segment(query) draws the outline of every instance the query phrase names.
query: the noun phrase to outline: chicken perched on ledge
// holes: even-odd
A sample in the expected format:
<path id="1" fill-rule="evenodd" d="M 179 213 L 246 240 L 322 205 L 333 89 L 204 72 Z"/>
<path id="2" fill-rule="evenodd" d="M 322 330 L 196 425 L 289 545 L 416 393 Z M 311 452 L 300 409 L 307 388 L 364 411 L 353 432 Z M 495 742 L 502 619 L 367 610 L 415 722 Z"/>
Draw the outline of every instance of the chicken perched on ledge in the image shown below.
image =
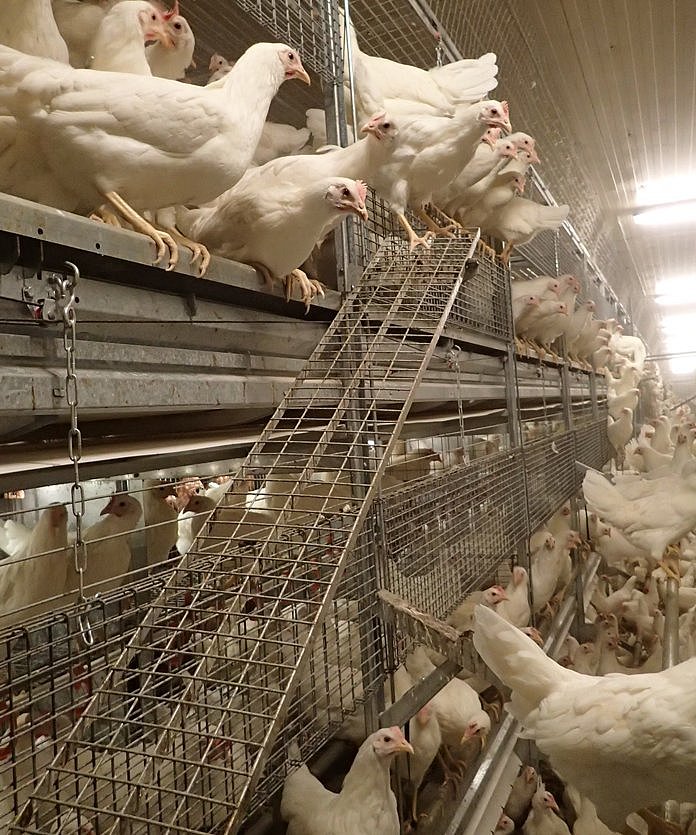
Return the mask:
<path id="1" fill-rule="evenodd" d="M 193 86 L 166 79 L 74 69 L 46 60 L 25 55 L 5 47 L 0 48 L 0 103 L 16 120 L 17 132 L 12 153 L 4 152 L 0 169 L 0 187 L 9 193 L 72 211 L 90 211 L 106 202 L 119 216 L 155 242 L 158 263 L 166 258 L 170 269 L 177 264 L 178 247 L 171 235 L 160 233 L 140 212 L 188 204 L 200 205 L 211 200 L 238 181 L 249 166 L 262 131 L 271 101 L 286 78 L 310 80 L 296 52 L 285 44 L 259 43 L 248 48 L 218 88 Z"/>
<path id="2" fill-rule="evenodd" d="M 523 724 L 525 736 L 534 740 L 559 775 L 594 803 L 600 818 L 612 829 L 620 830 L 629 811 L 670 800 L 692 801 L 696 770 L 696 657 L 661 673 L 593 677 L 562 668 L 531 641 L 490 609 L 477 607 L 474 645 L 488 667 L 513 691 L 509 711 Z"/>
<path id="3" fill-rule="evenodd" d="M 318 293 L 324 295 L 321 285 L 309 279 L 300 267 L 329 230 L 351 214 L 367 219 L 365 204 L 366 188 L 362 182 L 339 177 L 327 177 L 316 180 L 294 179 L 280 176 L 264 178 L 261 185 L 253 169 L 232 189 L 221 196 L 214 207 L 197 210 L 177 210 L 178 227 L 191 238 L 204 244 L 210 251 L 255 267 L 271 285 L 276 280 L 284 280 L 286 287 L 286 298 L 290 298 L 293 282 L 299 283 L 302 300 L 308 310 L 311 301 Z"/>

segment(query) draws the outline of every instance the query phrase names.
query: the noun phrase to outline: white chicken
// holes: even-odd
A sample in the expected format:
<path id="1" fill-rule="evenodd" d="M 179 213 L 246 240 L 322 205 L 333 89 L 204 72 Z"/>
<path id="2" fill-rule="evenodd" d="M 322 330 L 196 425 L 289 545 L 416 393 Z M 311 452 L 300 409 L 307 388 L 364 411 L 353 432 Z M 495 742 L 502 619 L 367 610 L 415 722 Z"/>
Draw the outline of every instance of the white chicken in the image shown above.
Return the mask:
<path id="1" fill-rule="evenodd" d="M 476 612 L 475 647 L 489 668 L 512 690 L 511 713 L 524 725 L 524 732 L 548 758 L 555 771 L 594 803 L 600 817 L 610 828 L 621 829 L 628 812 L 671 799 L 691 801 L 696 773 L 696 736 L 693 731 L 696 714 L 696 658 L 659 673 L 591 677 L 564 668 L 546 656 L 540 648 L 491 610 L 481 606 Z"/>
<path id="2" fill-rule="evenodd" d="M 191 211 L 182 209 L 177 212 L 178 227 L 191 238 L 204 244 L 210 251 L 256 267 L 271 286 L 278 280 L 286 282 L 286 296 L 289 300 L 293 283 L 299 283 L 302 298 L 307 310 L 313 297 L 324 292 L 318 282 L 310 280 L 300 267 L 329 230 L 351 214 L 367 219 L 365 203 L 367 192 L 364 183 L 340 177 L 328 177 L 311 180 L 291 176 L 293 171 L 286 166 L 277 176 L 269 168 L 268 176 L 258 175 L 259 169 L 252 170 L 232 189 L 221 196 L 212 208 Z"/>
<path id="3" fill-rule="evenodd" d="M 216 504 L 214 500 L 204 495 L 194 494 L 190 498 L 184 509 L 178 515 L 178 532 L 176 546 L 178 553 L 183 556 L 188 552 L 199 533 Z"/>
<path id="4" fill-rule="evenodd" d="M 455 608 L 447 618 L 447 622 L 461 632 L 472 630 L 474 625 L 474 612 L 477 605 L 482 604 L 488 606 L 493 607 L 508 599 L 505 589 L 499 585 L 495 585 L 481 591 L 476 591 L 467 596 L 464 601 Z"/>
<path id="5" fill-rule="evenodd" d="M 234 65 L 234 62 L 230 62 L 223 56 L 215 52 L 211 57 L 209 64 L 209 72 L 211 73 L 208 80 L 208 84 L 218 81 L 228 74 Z"/>
<path id="6" fill-rule="evenodd" d="M 511 578 L 505 590 L 508 599 L 499 602 L 496 609 L 501 616 L 510 623 L 520 628 L 528 625 L 531 617 L 531 610 L 529 604 L 529 576 L 527 570 L 522 566 L 518 565 L 513 568 Z"/>
<path id="7" fill-rule="evenodd" d="M 517 196 L 485 220 L 485 230 L 507 242 L 500 259 L 505 263 L 508 262 L 514 246 L 530 242 L 542 231 L 558 229 L 567 219 L 570 209 L 569 205 L 553 206 L 548 206 Z"/>
<path id="8" fill-rule="evenodd" d="M 625 446 L 631 438 L 633 434 L 633 410 L 627 407 L 623 407 L 619 418 L 613 422 L 610 417 L 607 432 L 607 436 L 609 441 L 615 452 L 615 459 L 620 462 L 623 461 L 625 454 Z"/>
<path id="9" fill-rule="evenodd" d="M 439 234 L 447 231 L 450 227 L 441 227 L 425 213 L 424 204 L 431 202 L 433 193 L 452 181 L 472 157 L 487 127 L 501 126 L 510 130 L 508 113 L 505 103 L 492 100 L 456 108 L 454 115 L 450 118 L 438 116 L 403 116 L 399 118 L 394 152 L 386 165 L 376 172 L 371 184 L 385 200 L 408 236 L 411 251 L 418 246 L 429 247 L 429 236 L 419 237 L 412 228 L 405 215 L 406 206 L 411 206 L 425 223 L 431 233 Z"/>
<path id="10" fill-rule="evenodd" d="M 600 473 L 589 469 L 586 473 L 583 482 L 583 489 L 587 503 L 602 517 L 618 527 L 634 545 L 648 552 L 654 560 L 659 560 L 668 546 L 675 544 L 696 526 L 696 462 L 692 461 L 685 465 L 677 482 L 668 479 L 669 485 L 666 489 L 661 489 L 660 480 L 656 481 L 656 490 L 652 495 L 631 501 L 626 500 Z"/>
<path id="11" fill-rule="evenodd" d="M 65 64 L 69 63 L 68 48 L 57 27 L 50 0 L 4 0 L 0 5 L 0 43 L 27 54 L 50 59 Z"/>
<path id="12" fill-rule="evenodd" d="M 163 45 L 165 49 L 171 49 L 172 44 L 165 15 L 155 6 L 146 0 L 120 0 L 104 17 L 92 42 L 90 67 L 95 70 L 128 73 L 147 76 L 152 75 L 146 56 L 145 43 L 149 41 L 157 41 Z"/>
<path id="13" fill-rule="evenodd" d="M 406 102 L 410 112 L 415 112 L 414 103 L 420 104 L 420 113 L 435 115 L 446 115 L 451 113 L 453 105 L 472 102 L 482 99 L 497 86 L 497 74 L 496 57 L 492 52 L 477 59 L 466 59 L 427 71 L 380 57 L 367 55 L 361 51 L 352 23 L 348 22 L 355 75 L 356 95 L 359 119 L 367 118 L 376 108 L 385 107 L 390 110 L 401 102 Z M 346 66 L 345 86 L 349 99 L 350 89 Z M 346 26 L 341 14 L 342 30 Z"/>
<path id="14" fill-rule="evenodd" d="M 54 597 L 63 590 L 68 569 L 67 532 L 67 513 L 64 505 L 54 505 L 41 511 L 37 524 L 31 531 L 10 521 L 6 525 L 15 525 L 14 542 L 3 541 L 3 547 L 10 555 L 7 559 L 0 561 L 0 622 L 3 627 L 19 622 L 23 619 L 49 609 L 52 604 L 48 603 L 41 607 L 35 605 Z M 32 605 L 31 612 L 21 611 Z M 5 532 L 0 527 L 0 534 Z"/>
<path id="15" fill-rule="evenodd" d="M 482 709 L 478 693 L 467 683 L 457 678 L 453 678 L 431 699 L 430 704 L 439 724 L 443 745 L 457 749 L 462 744 L 473 738 L 478 738 L 483 744 L 491 726 L 490 716 Z M 415 681 L 432 673 L 436 666 L 431 662 L 422 646 L 417 646 L 406 658 L 405 667 Z"/>
<path id="16" fill-rule="evenodd" d="M 136 230 L 154 239 L 158 263 L 168 255 L 169 268 L 175 267 L 179 249 L 171 236 L 161 234 L 137 212 L 187 204 L 199 205 L 214 198 L 238 180 L 249 165 L 259 139 L 270 102 L 285 79 L 298 77 L 309 84 L 309 78 L 294 50 L 282 44 L 259 43 L 248 48 L 218 89 L 184 84 L 166 79 L 78 70 L 25 55 L 4 47 L 0 48 L 0 104 L 17 118 L 18 134 L 14 163 L 0 171 L 0 183 L 5 191 L 69 210 L 89 210 L 105 202 Z M 60 190 L 47 196 L 45 178 L 32 169 L 49 170 Z M 21 83 L 30 75 L 32 80 L 30 88 Z"/>
<path id="17" fill-rule="evenodd" d="M 399 835 L 400 826 L 395 797 L 390 788 L 390 765 L 397 754 L 414 751 L 397 726 L 380 730 L 369 736 L 360 748 L 338 794 L 326 789 L 305 765 L 289 774 L 285 781 L 280 806 L 281 817 L 288 823 L 287 835 L 355 835 L 359 833 L 379 833 L 383 835 Z M 293 759 L 300 759 L 298 747 L 293 744 L 290 754 Z"/>
<path id="18" fill-rule="evenodd" d="M 118 587 L 123 583 L 131 561 L 131 550 L 129 544 L 129 535 L 135 528 L 142 513 L 141 504 L 128 494 L 116 493 L 101 511 L 99 520 L 84 531 L 83 539 L 86 544 L 86 569 L 84 573 L 84 588 L 91 587 L 91 593 L 102 593 Z M 65 584 L 65 593 L 74 592 L 78 587 L 78 576 L 74 566 L 69 564 Z"/>
<path id="19" fill-rule="evenodd" d="M 546 791 L 544 784 L 539 780 L 537 788 L 532 798 L 530 811 L 522 828 L 523 835 L 570 835 L 570 831 L 563 820 L 556 814 L 559 810 L 556 800 L 550 792 Z"/>
<path id="20" fill-rule="evenodd" d="M 151 44 L 146 49 L 146 56 L 153 76 L 175 80 L 185 78 L 186 71 L 190 67 L 196 68 L 193 58 L 195 47 L 195 38 L 186 18 L 179 14 L 178 0 L 176 0 L 174 7 L 164 15 L 172 47 L 168 48 L 164 43 Z"/>
<path id="21" fill-rule="evenodd" d="M 522 767 L 513 784 L 509 795 L 504 807 L 504 812 L 508 816 L 518 825 L 522 824 L 526 818 L 529 807 L 537 786 L 537 775 L 533 766 L 526 765 Z"/>
<path id="22" fill-rule="evenodd" d="M 176 544 L 177 536 L 177 511 L 167 499 L 175 494 L 174 486 L 169 484 L 162 484 L 158 480 L 146 479 L 143 483 L 145 490 L 143 497 L 144 521 L 146 528 L 146 548 L 148 565 L 158 564 L 167 559 L 172 548 Z"/>
<path id="23" fill-rule="evenodd" d="M 426 774 L 437 754 L 443 740 L 433 703 L 426 703 L 409 722 L 409 740 L 413 748 L 412 756 L 405 762 L 396 761 L 397 773 L 403 775 L 411 787 L 411 818 L 415 823 L 418 819 L 417 801 L 419 789 Z M 413 680 L 404 666 L 399 666 L 394 674 L 394 698 L 399 699 L 413 687 Z"/>

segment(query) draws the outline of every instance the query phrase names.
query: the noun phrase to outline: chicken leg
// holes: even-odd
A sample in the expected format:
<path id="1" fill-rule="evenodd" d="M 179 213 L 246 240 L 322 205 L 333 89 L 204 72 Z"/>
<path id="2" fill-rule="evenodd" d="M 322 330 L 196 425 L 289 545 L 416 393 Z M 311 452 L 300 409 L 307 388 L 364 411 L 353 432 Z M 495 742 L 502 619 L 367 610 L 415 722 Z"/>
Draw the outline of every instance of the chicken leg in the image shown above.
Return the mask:
<path id="1" fill-rule="evenodd" d="M 507 267 L 509 264 L 511 254 L 514 247 L 513 243 L 508 242 L 499 257 L 503 264 Z"/>
<path id="2" fill-rule="evenodd" d="M 681 553 L 678 546 L 670 545 L 666 549 L 659 563 L 667 576 L 676 579 L 678 583 L 681 581 L 680 566 Z"/>
<path id="3" fill-rule="evenodd" d="M 410 248 L 411 253 L 418 246 L 422 246 L 427 249 L 430 249 L 433 236 L 431 232 L 427 232 L 423 237 L 419 236 L 413 229 L 405 215 L 402 213 L 396 213 L 397 219 L 408 235 Z"/>
<path id="4" fill-rule="evenodd" d="M 454 220 L 446 226 L 440 226 L 427 212 L 422 206 L 415 213 L 425 224 L 433 235 L 437 237 L 441 236 L 454 237 L 454 233 L 462 227 Z"/>
<path id="5" fill-rule="evenodd" d="M 130 223 L 134 230 L 152 239 L 156 245 L 157 256 L 154 263 L 158 264 L 164 259 L 169 251 L 167 271 L 173 270 L 178 261 L 178 246 L 171 236 L 165 232 L 160 233 L 157 229 L 130 206 L 116 191 L 103 192 L 103 197 L 113 206 L 122 217 Z"/>

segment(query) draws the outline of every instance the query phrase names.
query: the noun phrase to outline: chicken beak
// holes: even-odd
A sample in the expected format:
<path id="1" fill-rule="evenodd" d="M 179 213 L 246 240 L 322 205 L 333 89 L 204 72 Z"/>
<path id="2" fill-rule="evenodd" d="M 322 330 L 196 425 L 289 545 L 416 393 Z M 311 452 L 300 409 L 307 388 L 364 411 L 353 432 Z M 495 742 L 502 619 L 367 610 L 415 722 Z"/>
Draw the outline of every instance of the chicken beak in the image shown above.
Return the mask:
<path id="1" fill-rule="evenodd" d="M 299 66 L 295 67 L 291 69 L 286 72 L 286 78 L 290 79 L 295 78 L 304 82 L 309 86 L 311 86 L 311 80 L 309 75 L 300 62 Z"/>
<path id="2" fill-rule="evenodd" d="M 107 515 L 111 513 L 113 508 L 114 500 L 113 496 L 109 501 L 107 505 L 101 510 L 100 515 L 101 516 Z"/>
<path id="3" fill-rule="evenodd" d="M 152 30 L 146 35 L 146 40 L 159 41 L 166 49 L 170 49 L 174 48 L 175 44 L 168 30 L 166 22 L 160 25 L 153 26 Z"/>
<path id="4" fill-rule="evenodd" d="M 414 756 L 415 752 L 413 746 L 405 739 L 398 743 L 395 750 L 400 753 L 401 752 L 408 753 Z"/>
<path id="5" fill-rule="evenodd" d="M 360 217 L 363 221 L 367 221 L 369 216 L 366 208 L 364 204 L 356 201 L 352 203 L 347 204 L 346 208 L 350 212 Z"/>
<path id="6" fill-rule="evenodd" d="M 537 154 L 535 149 L 533 149 L 529 152 L 530 154 L 530 164 L 540 164 L 540 159 Z"/>

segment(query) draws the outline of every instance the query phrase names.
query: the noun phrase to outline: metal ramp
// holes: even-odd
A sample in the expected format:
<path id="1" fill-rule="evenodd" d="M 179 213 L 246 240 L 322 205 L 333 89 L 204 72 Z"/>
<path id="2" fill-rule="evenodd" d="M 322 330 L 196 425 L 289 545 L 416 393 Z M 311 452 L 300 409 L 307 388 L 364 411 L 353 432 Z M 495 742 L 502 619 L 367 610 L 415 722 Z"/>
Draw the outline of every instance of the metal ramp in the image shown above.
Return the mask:
<path id="1" fill-rule="evenodd" d="M 437 240 L 429 251 L 410 254 L 402 241 L 388 237 L 380 247 L 357 288 L 352 291 L 248 457 L 244 469 L 207 522 L 191 550 L 163 580 L 163 587 L 129 644 L 93 696 L 11 830 L 39 835 L 78 833 L 147 835 L 170 833 L 237 833 L 249 811 L 261 805 L 284 778 L 286 742 L 293 737 L 308 755 L 381 686 L 384 668 L 377 591 L 380 586 L 371 506 L 405 418 L 462 286 L 475 271 L 473 238 Z"/>

